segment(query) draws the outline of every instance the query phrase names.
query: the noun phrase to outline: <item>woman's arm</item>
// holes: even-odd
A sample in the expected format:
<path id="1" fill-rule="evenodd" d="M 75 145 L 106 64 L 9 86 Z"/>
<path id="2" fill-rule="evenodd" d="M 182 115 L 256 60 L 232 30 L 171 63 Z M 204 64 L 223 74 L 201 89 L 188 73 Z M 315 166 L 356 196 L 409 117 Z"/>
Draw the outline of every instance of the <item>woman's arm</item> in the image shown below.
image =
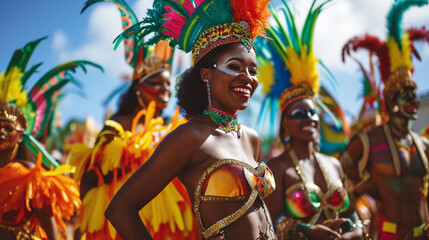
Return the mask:
<path id="1" fill-rule="evenodd" d="M 182 125 L 166 137 L 160 144 L 146 163 L 141 166 L 127 181 L 116 194 L 109 205 L 105 213 L 106 216 L 113 225 L 119 234 L 124 240 L 151 239 L 150 235 L 143 224 L 139 216 L 138 211 L 142 208 L 156 196 L 170 182 L 186 167 L 193 153 L 198 150 L 201 143 L 197 142 L 197 131 Z"/>
<path id="2" fill-rule="evenodd" d="M 43 208 L 39 209 L 33 208 L 32 210 L 35 214 L 39 222 L 41 227 L 42 227 L 46 234 L 48 239 L 53 240 L 59 240 L 58 232 L 55 219 L 52 213 L 52 210 L 50 206 L 48 206 L 44 205 Z"/>

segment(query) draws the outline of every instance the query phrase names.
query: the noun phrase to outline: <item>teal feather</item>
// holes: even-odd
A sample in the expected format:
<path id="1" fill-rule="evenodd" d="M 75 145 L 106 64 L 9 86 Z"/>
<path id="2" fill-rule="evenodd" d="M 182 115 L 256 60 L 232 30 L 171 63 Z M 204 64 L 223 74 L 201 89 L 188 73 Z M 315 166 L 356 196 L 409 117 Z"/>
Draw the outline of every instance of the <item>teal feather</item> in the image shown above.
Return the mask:
<path id="1" fill-rule="evenodd" d="M 211 1 L 206 1 L 196 8 L 196 11 L 200 17 L 199 20 L 202 26 L 201 32 L 213 26 L 229 22 L 233 18 L 233 14 L 230 10 L 230 0 L 213 0 Z"/>
<path id="2" fill-rule="evenodd" d="M 287 26 L 289 30 L 289 34 L 292 45 L 296 52 L 300 55 L 301 53 L 300 41 L 301 42 L 298 32 L 298 31 L 296 26 L 294 17 L 290 9 L 284 0 L 282 0 L 287 10 L 287 15 L 285 15 L 286 19 Z"/>
<path id="3" fill-rule="evenodd" d="M 322 68 L 328 75 L 327 79 L 330 84 L 332 88 L 335 92 L 336 95 L 337 93 L 336 91 L 338 82 L 337 80 L 333 74 L 325 64 L 319 59 L 318 63 Z"/>
<path id="4" fill-rule="evenodd" d="M 62 71 L 70 71 L 74 73 L 76 72 L 76 68 L 80 67 L 83 71 L 85 74 L 87 71 L 85 65 L 89 65 L 99 69 L 100 71 L 104 72 L 104 69 L 99 65 L 88 61 L 82 60 L 80 61 L 72 61 L 64 63 L 56 67 L 55 67 L 42 76 L 33 87 L 30 93 L 31 95 L 31 93 L 36 86 L 40 88 L 44 85 L 53 77 Z"/>
<path id="5" fill-rule="evenodd" d="M 139 22 L 138 21 L 137 17 L 127 3 L 123 0 L 87 0 L 85 4 L 82 10 L 81 9 L 81 14 L 90 6 L 96 3 L 101 2 L 110 2 L 115 4 L 120 13 L 122 22 L 122 26 L 123 30 L 125 30 L 130 27 Z M 138 44 L 138 40 L 136 36 L 132 35 L 130 41 L 125 42 L 125 58 L 128 64 L 132 67 L 134 67 L 138 60 L 139 48 Z"/>
<path id="6" fill-rule="evenodd" d="M 263 128 L 262 125 L 264 122 L 265 124 L 265 119 L 267 114 L 266 113 L 271 111 L 268 111 L 268 106 L 270 106 L 271 99 L 270 97 L 266 97 L 263 101 L 261 109 L 259 114 L 258 116 L 257 123 L 256 127 L 257 125 L 258 132 L 261 132 Z"/>
<path id="7" fill-rule="evenodd" d="M 313 36 L 315 24 L 318 17 L 324 6 L 324 5 L 333 0 L 328 0 L 321 4 L 313 10 L 314 5 L 316 1 L 314 1 L 310 9 L 306 19 L 305 22 L 301 35 L 303 44 L 308 46 L 307 51 L 307 53 L 309 53 L 313 46 Z"/>
<path id="8" fill-rule="evenodd" d="M 23 138 L 23 142 L 26 147 L 36 156 L 40 153 L 42 153 L 42 163 L 48 168 L 53 167 L 54 169 L 60 165 L 57 160 L 54 159 L 45 149 L 34 137 L 27 133 L 24 133 Z"/>
<path id="9" fill-rule="evenodd" d="M 172 8 L 175 12 L 184 17 L 187 18 L 189 17 L 189 14 L 183 6 L 178 2 L 174 0 L 160 0 L 163 4 Z"/>
<path id="10" fill-rule="evenodd" d="M 387 19 L 388 36 L 390 36 L 394 38 L 400 49 L 402 49 L 401 40 L 402 34 L 402 30 L 401 26 L 403 14 L 404 14 L 406 10 L 413 6 L 421 6 L 426 5 L 428 4 L 428 0 L 397 0 L 392 6 L 388 14 Z"/>
<path id="11" fill-rule="evenodd" d="M 105 0 L 89 0 L 84 3 L 84 7 L 82 9 L 80 13 L 81 14 L 90 6 L 96 3 L 101 2 L 105 2 Z"/>
<path id="12" fill-rule="evenodd" d="M 282 36 L 283 39 L 282 39 L 285 45 L 284 49 L 285 51 L 285 48 L 291 46 L 292 43 L 291 42 L 286 31 L 285 30 L 282 26 L 282 25 L 277 15 L 278 14 L 276 14 L 272 12 L 272 15 L 274 19 L 277 24 L 278 30 L 276 32 L 280 33 L 278 34 L 272 34 L 271 36 L 275 35 L 279 35 Z M 286 12 L 284 12 L 284 9 L 281 9 L 285 15 L 286 15 Z"/>

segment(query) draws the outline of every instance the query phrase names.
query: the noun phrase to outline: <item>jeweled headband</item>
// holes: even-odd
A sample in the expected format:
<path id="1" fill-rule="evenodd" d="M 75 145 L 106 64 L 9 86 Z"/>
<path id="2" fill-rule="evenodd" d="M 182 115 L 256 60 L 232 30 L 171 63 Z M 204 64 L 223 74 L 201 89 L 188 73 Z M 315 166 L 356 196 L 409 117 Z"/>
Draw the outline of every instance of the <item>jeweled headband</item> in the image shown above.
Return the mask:
<path id="1" fill-rule="evenodd" d="M 178 48 L 186 52 L 193 52 L 194 63 L 198 62 L 207 53 L 218 46 L 230 43 L 242 42 L 249 49 L 253 47 L 253 41 L 256 36 L 265 36 L 264 32 L 267 25 L 270 14 L 268 7 L 269 0 L 185 0 L 181 1 L 161 0 L 155 0 L 152 9 L 148 10 L 147 15 L 142 21 L 132 26 L 123 32 L 115 41 L 116 46 L 122 41 L 131 38 L 137 38 L 139 42 L 148 45 L 153 45 L 164 39 L 171 39 L 170 46 Z M 144 38 L 151 36 L 148 40 Z"/>

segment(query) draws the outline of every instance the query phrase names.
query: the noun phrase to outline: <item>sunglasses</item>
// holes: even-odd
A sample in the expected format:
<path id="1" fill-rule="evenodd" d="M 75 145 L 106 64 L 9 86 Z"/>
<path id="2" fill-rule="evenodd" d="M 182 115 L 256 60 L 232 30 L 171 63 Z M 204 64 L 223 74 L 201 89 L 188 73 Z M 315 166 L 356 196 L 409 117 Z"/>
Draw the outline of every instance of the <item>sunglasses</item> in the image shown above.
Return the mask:
<path id="1" fill-rule="evenodd" d="M 289 116 L 290 119 L 301 120 L 308 118 L 312 120 L 317 121 L 319 120 L 319 117 L 315 109 L 306 110 L 302 109 L 296 109 L 292 111 Z"/>

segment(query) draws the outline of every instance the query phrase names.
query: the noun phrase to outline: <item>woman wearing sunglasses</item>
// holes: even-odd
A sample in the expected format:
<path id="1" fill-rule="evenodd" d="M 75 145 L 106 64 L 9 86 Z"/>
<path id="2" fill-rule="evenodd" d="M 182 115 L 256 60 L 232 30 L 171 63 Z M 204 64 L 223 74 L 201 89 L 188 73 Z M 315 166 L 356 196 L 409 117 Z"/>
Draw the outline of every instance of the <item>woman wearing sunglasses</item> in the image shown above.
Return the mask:
<path id="1" fill-rule="evenodd" d="M 352 218 L 343 218 L 342 213 L 349 209 L 350 201 L 343 182 L 345 176 L 338 160 L 330 156 L 319 153 L 317 144 L 320 124 L 317 109 L 318 104 L 317 95 L 319 86 L 318 73 L 316 69 L 317 60 L 314 56 L 312 49 L 312 28 L 308 28 L 307 32 L 303 32 L 302 37 L 289 37 L 285 33 L 298 32 L 294 29 L 288 31 L 279 24 L 270 26 L 268 33 L 268 46 L 271 56 L 266 56 L 266 64 L 263 68 L 272 67 L 275 73 L 270 87 L 271 91 L 267 96 L 273 103 L 278 101 L 281 113 L 279 136 L 284 145 L 284 152 L 275 158 L 268 160 L 268 165 L 273 171 L 277 188 L 266 200 L 278 239 L 362 239 L 362 232 L 359 222 Z M 318 6 L 313 4 L 304 26 L 314 26 L 314 22 L 321 9 L 328 1 Z M 283 11 L 288 13 L 287 19 L 294 19 L 290 11 Z M 277 20 L 277 14 L 273 13 Z"/>

